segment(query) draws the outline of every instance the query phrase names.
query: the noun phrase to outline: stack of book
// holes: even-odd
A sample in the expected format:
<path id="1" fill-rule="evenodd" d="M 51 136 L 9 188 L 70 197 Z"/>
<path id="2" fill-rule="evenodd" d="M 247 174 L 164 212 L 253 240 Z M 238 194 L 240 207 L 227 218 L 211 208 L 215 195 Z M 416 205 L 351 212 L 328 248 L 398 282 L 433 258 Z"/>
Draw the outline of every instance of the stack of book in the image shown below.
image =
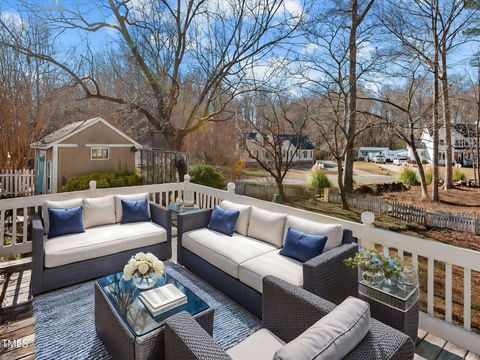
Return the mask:
<path id="1" fill-rule="evenodd" d="M 171 284 L 166 284 L 166 285 L 146 291 L 142 292 L 139 297 L 142 302 L 154 317 L 171 310 L 177 307 L 187 303 L 187 296 L 178 289 L 175 285 Z"/>

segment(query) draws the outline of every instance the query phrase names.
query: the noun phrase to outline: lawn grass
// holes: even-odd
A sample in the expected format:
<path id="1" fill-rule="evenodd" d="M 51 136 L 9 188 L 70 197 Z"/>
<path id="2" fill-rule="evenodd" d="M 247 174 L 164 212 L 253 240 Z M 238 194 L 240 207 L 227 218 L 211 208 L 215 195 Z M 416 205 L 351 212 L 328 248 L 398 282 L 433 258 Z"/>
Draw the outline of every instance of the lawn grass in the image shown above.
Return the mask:
<path id="1" fill-rule="evenodd" d="M 250 177 L 262 177 L 267 176 L 267 175 L 266 171 L 262 169 L 248 168 L 243 168 L 241 172 L 242 175 Z"/>
<path id="2" fill-rule="evenodd" d="M 469 233 L 454 231 L 443 231 L 430 229 L 420 226 L 411 225 L 386 215 L 375 214 L 375 226 L 380 228 L 426 239 L 438 241 L 452 245 L 480 251 L 480 236 Z M 362 210 L 355 209 L 347 210 L 342 209 L 340 204 L 335 204 L 309 200 L 303 200 L 290 204 L 295 207 L 359 223 Z M 455 325 L 463 326 L 463 269 L 457 266 L 452 266 L 452 321 Z M 435 316 L 441 319 L 445 319 L 445 262 L 434 261 L 434 310 Z M 472 292 L 471 305 L 471 327 L 474 332 L 480 333 L 480 273 L 472 270 L 472 279 L 471 288 Z M 418 255 L 418 262 L 420 293 L 420 310 L 427 313 L 427 295 L 428 259 Z M 404 252 L 404 262 L 412 262 L 410 253 Z M 377 251 L 383 251 L 382 245 L 377 245 Z M 397 253 L 394 249 L 390 253 Z"/>

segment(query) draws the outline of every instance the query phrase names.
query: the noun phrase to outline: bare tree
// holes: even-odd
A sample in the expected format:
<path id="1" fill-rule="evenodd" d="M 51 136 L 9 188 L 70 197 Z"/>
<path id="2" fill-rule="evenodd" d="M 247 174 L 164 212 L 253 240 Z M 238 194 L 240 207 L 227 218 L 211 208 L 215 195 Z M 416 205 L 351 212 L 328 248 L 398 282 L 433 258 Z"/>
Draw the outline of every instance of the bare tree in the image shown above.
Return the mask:
<path id="1" fill-rule="evenodd" d="M 354 142 L 356 130 L 357 116 L 357 81 L 358 83 L 357 69 L 358 65 L 357 60 L 357 43 L 359 40 L 358 36 L 359 28 L 372 7 L 375 0 L 361 1 L 354 0 L 349 2 L 350 6 L 349 10 L 350 14 L 349 51 L 349 102 L 348 111 L 349 119 L 347 131 L 347 138 L 352 140 L 347 143 L 347 150 L 345 158 L 345 180 L 344 178 L 345 191 L 350 193 L 353 189 L 353 171 L 354 149 Z"/>
<path id="2" fill-rule="evenodd" d="M 251 133 L 244 137 L 244 146 L 250 158 L 254 159 L 258 164 L 262 168 L 273 178 L 278 188 L 279 193 L 283 200 L 287 200 L 283 184 L 285 177 L 290 169 L 296 164 L 296 159 L 300 152 L 299 149 L 306 140 L 305 130 L 310 114 L 310 101 L 303 99 L 292 102 L 278 94 L 262 96 L 262 98 L 256 101 L 254 111 L 257 116 L 247 117 L 250 127 Z"/>
<path id="3" fill-rule="evenodd" d="M 313 130 L 322 143 L 326 146 L 338 165 L 338 186 L 342 199 L 342 207 L 348 208 L 346 193 L 350 191 L 353 183 L 353 174 L 352 169 L 347 170 L 347 154 L 351 152 L 357 136 L 370 127 L 369 120 L 363 115 L 361 120 L 357 120 L 357 82 L 368 73 L 374 71 L 380 60 L 379 52 L 373 51 L 370 57 L 362 59 L 361 65 L 356 58 L 352 61 L 352 46 L 354 52 L 369 47 L 373 29 L 366 27 L 360 30 L 357 26 L 355 33 L 355 44 L 353 45 L 349 29 L 349 18 L 345 14 L 351 15 L 351 8 L 345 9 L 345 5 L 337 11 L 318 11 L 305 26 L 305 36 L 315 51 L 306 51 L 300 58 L 304 73 L 304 84 L 310 91 L 312 97 L 316 99 L 317 110 L 313 118 L 315 126 Z M 350 111 L 355 106 L 355 115 Z M 366 15 L 365 9 L 361 19 Z"/>
<path id="4" fill-rule="evenodd" d="M 424 63 L 429 67 L 433 77 L 433 96 L 434 100 L 433 113 L 433 175 L 432 198 L 435 202 L 439 200 L 438 186 L 439 182 L 438 163 L 438 131 L 440 124 L 439 100 L 442 99 L 443 109 L 443 125 L 445 129 L 446 140 L 445 173 L 445 189 L 452 187 L 452 158 L 451 125 L 449 99 L 448 66 L 447 59 L 449 53 L 459 45 L 468 40 L 468 36 L 464 36 L 462 31 L 468 28 L 476 12 L 476 8 L 467 12 L 466 9 L 469 2 L 465 0 L 455 0 L 448 2 L 444 2 L 437 0 L 414 0 L 410 2 L 393 1 L 386 1 L 380 19 L 386 28 L 400 43 L 404 49 L 421 58 Z"/>
<path id="5" fill-rule="evenodd" d="M 105 44 L 107 50 L 103 58 L 88 44 L 78 48 L 76 55 L 71 59 L 38 51 L 9 30 L 5 23 L 0 23 L 6 31 L 0 38 L 0 45 L 7 46 L 28 57 L 50 62 L 59 68 L 69 77 L 71 86 L 78 86 L 83 90 L 83 99 L 97 99 L 114 103 L 142 114 L 155 129 L 163 134 L 171 149 L 180 149 L 185 137 L 211 121 L 224 121 L 232 115 L 225 112 L 226 105 L 238 95 L 251 90 L 249 77 L 252 64 L 271 54 L 275 46 L 285 42 L 294 35 L 304 16 L 302 9 L 289 10 L 282 0 L 262 1 L 237 0 L 221 1 L 191 0 L 173 3 L 165 0 L 147 0 L 139 2 L 130 0 L 103 0 L 96 3 L 94 7 L 88 4 L 46 9 L 35 2 L 25 2 L 25 12 L 37 14 L 50 25 L 51 29 L 60 33 L 72 30 L 76 32 L 93 33 L 108 31 L 113 34 L 112 41 Z M 121 89 L 112 89 L 103 84 L 101 73 L 110 68 L 109 74 L 117 79 Z"/>
<path id="6" fill-rule="evenodd" d="M 49 65 L 37 59 L 27 59 L 10 48 L 6 47 L 0 47 L 0 136 L 2 140 L 0 144 L 0 168 L 10 167 L 14 169 L 24 168 L 32 157 L 29 145 L 39 137 L 48 118 L 53 110 L 50 104 L 50 98 L 53 94 L 56 74 Z M 0 11 L 0 20 L 9 26 L 9 31 L 30 44 L 31 48 L 50 50 L 49 31 L 40 23 L 31 22 L 27 24 L 20 20 Z M 0 28 L 0 37 L 5 29 Z"/>
<path id="7" fill-rule="evenodd" d="M 396 71 L 389 75 L 398 83 L 406 82 L 406 86 L 402 87 L 390 88 L 384 86 L 376 97 L 368 97 L 360 96 L 359 99 L 376 102 L 382 107 L 373 112 L 369 111 L 365 112 L 379 120 L 378 126 L 391 132 L 407 145 L 411 150 L 417 164 L 422 194 L 422 200 L 430 200 L 428 192 L 425 171 L 423 166 L 422 157 L 419 152 L 418 143 L 421 132 L 427 127 L 428 123 L 427 119 L 430 116 L 432 104 L 425 101 L 426 85 L 425 79 L 427 75 L 423 70 L 422 64 L 417 57 L 411 61 L 398 62 L 396 65 Z"/>

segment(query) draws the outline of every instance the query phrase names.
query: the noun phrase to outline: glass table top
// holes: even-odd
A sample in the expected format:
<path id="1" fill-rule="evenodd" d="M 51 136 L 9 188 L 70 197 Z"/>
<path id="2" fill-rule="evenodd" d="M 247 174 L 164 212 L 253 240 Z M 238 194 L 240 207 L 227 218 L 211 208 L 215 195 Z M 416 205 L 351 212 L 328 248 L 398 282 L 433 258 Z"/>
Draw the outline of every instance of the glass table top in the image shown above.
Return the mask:
<path id="1" fill-rule="evenodd" d="M 122 277 L 123 272 L 120 272 L 104 277 L 96 281 L 104 292 L 108 300 L 113 306 L 117 313 L 130 330 L 134 336 L 142 336 L 164 325 L 167 318 L 179 312 L 186 311 L 193 316 L 208 309 L 209 305 L 202 300 L 194 293 L 177 280 L 167 274 L 163 277 L 158 279 L 155 287 L 160 287 L 168 283 L 172 283 L 182 292 L 187 295 L 188 302 L 171 310 L 157 316 L 153 317 L 138 297 L 141 291 L 145 291 L 136 288 L 132 280 L 128 281 L 124 281 Z"/>
<path id="2" fill-rule="evenodd" d="M 375 285 L 366 283 L 364 280 L 359 280 L 360 284 L 372 289 L 380 291 L 387 295 L 389 295 L 403 301 L 405 301 L 408 299 L 414 294 L 418 287 L 418 285 L 405 289 L 401 289 L 395 285 L 389 285 L 385 282 Z"/>
<path id="3" fill-rule="evenodd" d="M 192 208 L 187 208 L 181 205 L 177 205 L 176 203 L 172 203 L 168 205 L 169 210 L 170 210 L 176 213 L 182 213 L 199 210 L 200 209 L 196 206 L 195 206 Z"/>

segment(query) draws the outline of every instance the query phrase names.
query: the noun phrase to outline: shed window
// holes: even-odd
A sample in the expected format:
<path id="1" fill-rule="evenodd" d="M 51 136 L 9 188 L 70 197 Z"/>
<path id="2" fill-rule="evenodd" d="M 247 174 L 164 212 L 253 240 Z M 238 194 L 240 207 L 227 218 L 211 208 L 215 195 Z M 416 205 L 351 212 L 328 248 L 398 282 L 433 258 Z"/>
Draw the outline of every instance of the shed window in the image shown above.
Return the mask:
<path id="1" fill-rule="evenodd" d="M 108 160 L 109 158 L 109 149 L 107 148 L 92 148 L 91 151 L 91 160 Z"/>

